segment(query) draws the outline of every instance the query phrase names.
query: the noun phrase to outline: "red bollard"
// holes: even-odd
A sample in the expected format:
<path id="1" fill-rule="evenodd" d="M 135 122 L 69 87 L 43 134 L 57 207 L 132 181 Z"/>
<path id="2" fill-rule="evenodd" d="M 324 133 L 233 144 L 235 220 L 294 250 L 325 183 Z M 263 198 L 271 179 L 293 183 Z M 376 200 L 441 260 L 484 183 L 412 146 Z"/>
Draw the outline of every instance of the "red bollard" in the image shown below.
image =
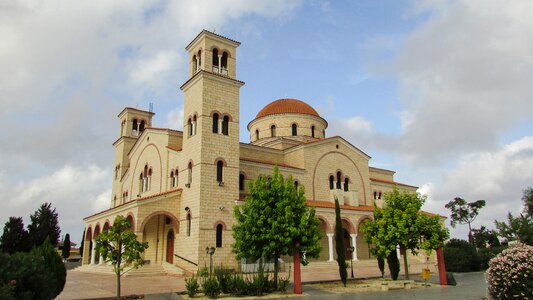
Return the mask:
<path id="1" fill-rule="evenodd" d="M 444 258 L 443 249 L 444 248 L 440 247 L 436 250 L 437 258 L 440 284 L 442 285 L 446 285 L 448 284 L 447 279 L 445 265 Z"/>
<path id="2" fill-rule="evenodd" d="M 301 274 L 300 265 L 300 254 L 298 250 L 296 250 L 294 254 L 294 293 L 297 294 L 302 294 Z"/>

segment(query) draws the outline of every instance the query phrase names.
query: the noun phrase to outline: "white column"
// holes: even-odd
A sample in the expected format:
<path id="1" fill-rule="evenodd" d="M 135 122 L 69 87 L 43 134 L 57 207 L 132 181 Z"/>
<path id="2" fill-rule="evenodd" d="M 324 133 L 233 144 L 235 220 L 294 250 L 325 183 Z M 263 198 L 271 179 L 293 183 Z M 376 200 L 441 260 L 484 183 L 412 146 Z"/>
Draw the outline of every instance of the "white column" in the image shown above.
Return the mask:
<path id="1" fill-rule="evenodd" d="M 401 259 L 401 255 L 400 248 L 398 245 L 396 249 L 397 253 L 397 256 L 400 261 Z"/>
<path id="2" fill-rule="evenodd" d="M 352 261 L 356 261 L 358 260 L 357 255 L 357 244 L 356 242 L 357 234 L 350 234 L 352 241 L 352 245 L 354 248 L 354 250 L 352 254 Z"/>
<path id="3" fill-rule="evenodd" d="M 328 241 L 329 260 L 330 261 L 334 261 L 333 250 L 333 233 L 327 233 Z"/>
<path id="4" fill-rule="evenodd" d="M 95 264 L 95 242 L 93 239 L 91 253 L 90 264 Z"/>
<path id="5" fill-rule="evenodd" d="M 200 68 L 199 60 L 199 56 L 196 56 L 196 70 L 197 72 Z"/>
<path id="6" fill-rule="evenodd" d="M 218 67 L 219 73 L 222 73 L 221 64 L 222 55 L 220 53 L 218 56 Z"/>
<path id="7" fill-rule="evenodd" d="M 220 115 L 218 122 L 218 132 L 216 133 L 220 134 L 222 133 L 223 119 L 222 115 L 221 117 Z"/>
<path id="8" fill-rule="evenodd" d="M 99 258 L 99 264 L 104 264 L 104 261 L 103 256 L 100 255 Z"/>

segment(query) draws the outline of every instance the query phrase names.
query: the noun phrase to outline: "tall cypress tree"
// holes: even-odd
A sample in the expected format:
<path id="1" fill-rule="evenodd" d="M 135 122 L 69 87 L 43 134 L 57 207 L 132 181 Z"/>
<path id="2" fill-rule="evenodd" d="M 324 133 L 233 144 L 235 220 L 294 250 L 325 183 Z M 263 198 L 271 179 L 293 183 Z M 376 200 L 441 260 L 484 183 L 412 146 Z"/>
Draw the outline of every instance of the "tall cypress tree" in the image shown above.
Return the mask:
<path id="1" fill-rule="evenodd" d="M 51 203 L 43 203 L 40 207 L 34 214 L 30 216 L 31 222 L 28 227 L 29 234 L 32 247 L 33 246 L 38 246 L 44 243 L 45 241 L 47 237 L 54 248 L 57 244 L 60 236 L 60 229 L 58 225 L 58 215 L 55 209 L 51 209 Z"/>
<path id="2" fill-rule="evenodd" d="M 337 198 L 335 196 L 335 216 L 336 214 L 335 233 L 336 243 L 337 259 L 341 280 L 346 287 L 347 278 L 347 274 L 345 256 L 344 238 L 341 218 L 340 213 L 340 206 Z"/>
<path id="3" fill-rule="evenodd" d="M 28 234 L 24 227 L 23 221 L 21 217 L 10 217 L 8 222 L 6 222 L 4 227 L 2 236 L 0 238 L 0 251 L 11 254 L 18 252 L 25 252 L 29 251 L 29 247 Z"/>
<path id="4" fill-rule="evenodd" d="M 62 256 L 65 260 L 66 259 L 70 256 L 71 244 L 70 239 L 70 235 L 67 233 L 65 236 L 63 243 L 62 250 Z"/>

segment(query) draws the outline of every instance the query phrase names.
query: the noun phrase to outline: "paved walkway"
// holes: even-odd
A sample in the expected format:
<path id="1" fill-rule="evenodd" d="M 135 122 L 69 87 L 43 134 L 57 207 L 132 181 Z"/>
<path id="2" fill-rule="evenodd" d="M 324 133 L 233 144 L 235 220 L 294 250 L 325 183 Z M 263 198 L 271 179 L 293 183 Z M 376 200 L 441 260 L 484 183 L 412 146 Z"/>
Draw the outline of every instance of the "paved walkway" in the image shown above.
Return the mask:
<path id="1" fill-rule="evenodd" d="M 482 299 L 486 294 L 487 289 L 483 271 L 478 273 L 455 274 L 458 283 L 457 287 L 436 287 L 424 289 L 402 290 L 392 290 L 388 292 L 375 292 L 353 293 L 349 295 L 350 299 L 436 299 Z M 67 281 L 64 289 L 57 299 L 90 299 L 109 298 L 116 295 L 116 277 L 112 275 L 94 274 L 68 270 L 67 275 Z M 178 299 L 177 295 L 171 292 L 185 292 L 185 285 L 184 278 L 180 276 L 154 276 L 150 277 L 122 277 L 122 295 L 140 295 L 161 294 L 148 297 L 146 299 Z M 302 268 L 302 281 L 307 282 L 316 281 L 339 280 L 338 269 L 324 270 L 317 272 L 310 272 Z M 337 294 L 317 289 L 307 283 L 304 287 L 305 298 L 318 299 L 326 298 L 331 299 L 345 299 L 347 294 Z M 355 269 L 355 278 L 377 276 L 371 270 Z M 434 275 L 431 282 L 438 282 L 438 277 Z M 283 278 L 288 275 L 282 274 Z"/>

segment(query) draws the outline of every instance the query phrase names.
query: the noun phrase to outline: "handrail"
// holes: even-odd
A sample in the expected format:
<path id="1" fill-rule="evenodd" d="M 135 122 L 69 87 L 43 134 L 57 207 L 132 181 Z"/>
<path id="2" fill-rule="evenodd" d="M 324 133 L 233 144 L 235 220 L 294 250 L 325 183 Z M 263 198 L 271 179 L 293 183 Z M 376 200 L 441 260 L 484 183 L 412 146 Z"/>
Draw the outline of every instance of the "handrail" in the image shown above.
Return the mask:
<path id="1" fill-rule="evenodd" d="M 187 262 L 196 266 L 198 266 L 198 264 L 191 261 L 187 259 L 176 254 L 173 255 Z"/>

